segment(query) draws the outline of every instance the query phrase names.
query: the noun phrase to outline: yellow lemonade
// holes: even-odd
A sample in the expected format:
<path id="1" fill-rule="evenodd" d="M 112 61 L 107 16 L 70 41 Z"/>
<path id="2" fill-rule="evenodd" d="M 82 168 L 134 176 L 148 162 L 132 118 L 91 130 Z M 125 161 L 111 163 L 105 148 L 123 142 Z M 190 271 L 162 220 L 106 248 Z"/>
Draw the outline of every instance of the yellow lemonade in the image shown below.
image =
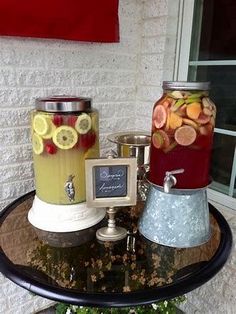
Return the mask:
<path id="1" fill-rule="evenodd" d="M 99 158 L 98 111 L 63 114 L 61 113 L 50 113 L 43 111 L 34 111 L 32 114 L 32 136 L 33 154 L 35 177 L 36 193 L 39 198 L 43 201 L 54 204 L 72 204 L 86 201 L 85 178 L 85 158 Z"/>

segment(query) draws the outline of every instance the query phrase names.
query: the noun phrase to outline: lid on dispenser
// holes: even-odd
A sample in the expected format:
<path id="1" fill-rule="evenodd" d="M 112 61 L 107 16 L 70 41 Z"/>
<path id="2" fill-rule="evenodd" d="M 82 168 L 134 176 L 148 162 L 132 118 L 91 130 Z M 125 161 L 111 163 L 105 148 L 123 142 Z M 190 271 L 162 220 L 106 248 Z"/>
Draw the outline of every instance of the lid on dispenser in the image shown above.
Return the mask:
<path id="1" fill-rule="evenodd" d="M 71 112 L 84 111 L 88 111 L 91 109 L 91 105 L 92 99 L 90 98 L 81 97 L 64 95 L 59 95 L 55 96 L 51 96 L 42 98 L 37 98 L 35 104 L 37 110 L 49 112 Z"/>
<path id="2" fill-rule="evenodd" d="M 164 90 L 165 89 L 168 89 L 173 90 L 171 89 L 184 90 L 209 90 L 210 88 L 210 82 L 195 82 L 177 81 L 164 81 L 162 86 Z"/>

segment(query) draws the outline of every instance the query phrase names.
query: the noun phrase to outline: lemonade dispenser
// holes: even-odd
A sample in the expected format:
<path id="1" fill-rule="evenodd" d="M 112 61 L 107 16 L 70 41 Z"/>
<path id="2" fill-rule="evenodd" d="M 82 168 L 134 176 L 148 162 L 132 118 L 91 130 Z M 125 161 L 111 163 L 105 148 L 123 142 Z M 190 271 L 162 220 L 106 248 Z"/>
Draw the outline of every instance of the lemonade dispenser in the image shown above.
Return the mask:
<path id="1" fill-rule="evenodd" d="M 169 82 L 163 82 L 163 95 L 154 105 L 152 117 L 152 136 L 150 152 L 150 170 L 148 177 L 150 188 L 143 214 L 139 222 L 139 231 L 148 239 L 164 245 L 176 247 L 190 247 L 202 244 L 208 240 L 210 236 L 209 211 L 206 190 L 211 181 L 209 174 L 210 163 L 216 112 L 216 107 L 209 97 L 209 82 Z"/>
<path id="2" fill-rule="evenodd" d="M 29 221 L 37 228 L 48 231 L 63 232 L 69 232 L 84 229 L 96 224 L 103 219 L 106 211 L 102 209 L 90 208 L 86 207 L 85 174 L 85 159 L 90 158 L 98 158 L 99 154 L 98 111 L 91 107 L 91 99 L 87 98 L 72 96 L 51 96 L 53 97 L 41 98 L 36 99 L 36 109 L 31 112 L 31 128 L 36 194 L 33 205 L 28 214 Z"/>

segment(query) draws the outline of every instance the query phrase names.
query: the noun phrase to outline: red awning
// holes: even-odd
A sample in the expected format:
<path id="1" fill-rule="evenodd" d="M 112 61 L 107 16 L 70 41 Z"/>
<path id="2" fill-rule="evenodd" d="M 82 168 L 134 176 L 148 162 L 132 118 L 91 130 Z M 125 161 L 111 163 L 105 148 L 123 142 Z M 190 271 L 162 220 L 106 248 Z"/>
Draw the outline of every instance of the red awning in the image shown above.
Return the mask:
<path id="1" fill-rule="evenodd" d="M 46 38 L 53 38 L 82 41 L 103 42 L 119 42 L 119 36 L 118 5 L 119 0 L 0 0 L 0 35 L 7 36 L 16 36 Z"/>

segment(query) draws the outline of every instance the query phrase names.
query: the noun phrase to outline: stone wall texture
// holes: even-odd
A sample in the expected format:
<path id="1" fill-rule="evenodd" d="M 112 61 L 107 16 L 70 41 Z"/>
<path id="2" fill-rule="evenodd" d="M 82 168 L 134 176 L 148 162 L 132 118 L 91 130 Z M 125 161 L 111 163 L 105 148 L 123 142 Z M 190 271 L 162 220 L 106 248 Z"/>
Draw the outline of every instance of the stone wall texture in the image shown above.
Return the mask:
<path id="1" fill-rule="evenodd" d="M 161 94 L 161 82 L 165 79 L 172 79 L 174 67 L 179 0 L 120 0 L 119 10 L 121 43 L 110 44 L 86 43 L 68 41 L 5 37 L 0 37 L 0 192 L 0 210 L 18 197 L 34 188 L 34 182 L 29 125 L 29 114 L 34 105 L 34 101 L 36 97 L 59 94 L 68 94 L 93 97 L 93 106 L 98 109 L 100 114 L 100 139 L 102 155 L 111 148 L 105 137 L 110 133 L 130 129 L 145 130 L 150 131 L 150 121 L 153 103 Z M 230 260 L 220 273 L 202 287 L 187 295 L 188 301 L 183 307 L 186 313 L 227 313 L 232 314 L 236 313 L 236 282 L 235 278 L 236 264 L 236 255 L 234 247 Z M 50 306 L 53 302 L 33 295 L 12 283 L 0 274 L 0 314 L 31 314 Z M 223 211 L 233 229 L 236 234 L 236 221 L 235 212 L 228 210 Z"/>

